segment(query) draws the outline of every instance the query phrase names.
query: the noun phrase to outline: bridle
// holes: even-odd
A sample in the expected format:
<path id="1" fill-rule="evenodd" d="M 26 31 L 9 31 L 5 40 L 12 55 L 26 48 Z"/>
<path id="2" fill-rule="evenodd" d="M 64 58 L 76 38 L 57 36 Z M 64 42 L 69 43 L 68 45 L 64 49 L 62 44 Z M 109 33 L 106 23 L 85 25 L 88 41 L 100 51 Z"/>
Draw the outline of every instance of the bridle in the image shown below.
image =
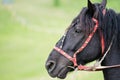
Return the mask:
<path id="1" fill-rule="evenodd" d="M 63 44 L 67 33 L 65 34 L 62 41 L 62 46 L 61 44 L 60 48 L 55 46 L 54 49 L 55 50 L 62 55 L 72 62 L 73 62 L 75 68 L 76 66 L 78 68 L 78 70 L 91 71 L 97 71 L 105 69 L 112 68 L 120 67 L 120 65 L 106 66 L 101 66 L 101 63 L 104 59 L 110 50 L 113 43 L 114 37 L 113 38 L 111 41 L 111 43 L 108 48 L 106 52 L 105 51 L 105 46 L 104 37 L 102 31 L 99 29 L 98 29 L 99 23 L 97 19 L 93 18 L 92 19 L 95 24 L 93 31 L 90 33 L 88 37 L 79 49 L 74 53 L 73 57 L 72 57 L 69 55 L 67 55 L 69 54 L 62 50 L 62 48 Z M 80 64 L 79 66 L 77 63 L 77 57 L 76 59 L 77 55 L 78 54 L 79 54 L 85 49 L 88 44 L 89 42 L 90 44 L 90 42 L 97 30 L 100 30 L 99 31 L 99 32 L 101 40 L 101 48 L 102 52 L 101 50 L 103 57 L 102 56 L 101 60 L 97 61 L 94 65 L 90 67 L 84 66 Z M 104 11 L 103 14 L 105 14 L 105 10 L 102 11 Z"/>
<path id="2" fill-rule="evenodd" d="M 83 52 L 84 47 L 85 49 L 86 47 L 93 37 L 98 28 L 98 26 L 99 24 L 97 19 L 93 18 L 92 19 L 95 23 L 94 29 L 93 29 L 92 33 L 90 33 L 88 37 L 80 48 L 74 53 L 73 57 L 72 58 L 69 54 L 68 56 L 68 53 L 67 53 L 61 49 L 62 47 L 62 46 L 59 48 L 55 46 L 54 49 L 57 51 L 61 54 L 68 59 L 73 62 L 74 66 L 74 67 L 78 67 L 79 70 L 83 70 L 81 69 L 85 68 L 85 66 L 79 65 L 77 64 L 77 60 L 76 55 L 80 53 L 82 50 Z M 104 53 L 104 49 L 105 47 L 104 42 L 104 38 L 102 33 L 100 31 L 101 40 L 102 54 Z M 63 40 L 64 38 L 64 37 L 67 35 L 64 35 Z M 64 40 L 61 42 L 63 43 Z"/>

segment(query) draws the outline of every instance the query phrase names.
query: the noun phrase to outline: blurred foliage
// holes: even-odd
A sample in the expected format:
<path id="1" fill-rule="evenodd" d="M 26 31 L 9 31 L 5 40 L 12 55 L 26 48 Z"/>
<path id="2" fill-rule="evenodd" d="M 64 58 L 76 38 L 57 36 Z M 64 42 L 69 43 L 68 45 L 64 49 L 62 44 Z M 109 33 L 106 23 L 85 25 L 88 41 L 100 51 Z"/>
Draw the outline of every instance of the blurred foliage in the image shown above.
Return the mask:
<path id="1" fill-rule="evenodd" d="M 54 4 L 56 7 L 60 5 L 60 0 L 54 0 Z"/>

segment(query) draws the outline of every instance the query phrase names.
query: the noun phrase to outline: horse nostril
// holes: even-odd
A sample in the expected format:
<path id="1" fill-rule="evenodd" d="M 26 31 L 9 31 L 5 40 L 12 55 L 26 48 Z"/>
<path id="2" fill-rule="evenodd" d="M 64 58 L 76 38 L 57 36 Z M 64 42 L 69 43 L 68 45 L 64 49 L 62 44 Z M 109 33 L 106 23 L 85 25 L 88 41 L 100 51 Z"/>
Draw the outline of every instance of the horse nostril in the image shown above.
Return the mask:
<path id="1" fill-rule="evenodd" d="M 46 63 L 46 67 L 48 71 L 48 72 L 52 72 L 54 69 L 56 65 L 54 61 L 49 61 Z"/>

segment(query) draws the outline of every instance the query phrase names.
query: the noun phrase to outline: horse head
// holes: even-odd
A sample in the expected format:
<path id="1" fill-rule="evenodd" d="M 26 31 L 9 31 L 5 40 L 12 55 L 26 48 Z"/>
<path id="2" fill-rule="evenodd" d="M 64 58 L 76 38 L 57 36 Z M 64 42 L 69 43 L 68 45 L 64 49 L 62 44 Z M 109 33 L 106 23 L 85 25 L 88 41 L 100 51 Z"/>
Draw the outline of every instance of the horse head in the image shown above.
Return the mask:
<path id="1" fill-rule="evenodd" d="M 70 67 L 76 67 L 74 63 L 71 60 L 67 59 L 72 57 L 73 59 L 75 53 L 76 55 L 76 64 L 79 65 L 84 65 L 99 58 L 100 58 L 102 52 L 101 39 L 99 30 L 101 29 L 102 21 L 103 18 L 105 14 L 105 9 L 107 1 L 105 0 L 104 0 L 100 3 L 98 3 L 92 4 L 90 0 L 88 0 L 88 6 L 83 8 L 81 12 L 78 15 L 72 22 L 70 26 L 67 28 L 65 33 L 61 38 L 56 44 L 54 49 L 51 52 L 46 62 L 46 68 L 51 77 L 57 77 L 63 79 L 66 77 L 67 73 L 72 71 L 74 70 Z M 70 56 L 67 58 L 63 55 L 59 53 L 61 53 L 65 54 Z M 89 38 L 92 33 L 92 37 L 87 43 L 88 36 Z M 77 51 L 82 47 L 84 47 L 81 51 Z M 95 31 L 95 27 L 97 27 L 96 29 Z"/>

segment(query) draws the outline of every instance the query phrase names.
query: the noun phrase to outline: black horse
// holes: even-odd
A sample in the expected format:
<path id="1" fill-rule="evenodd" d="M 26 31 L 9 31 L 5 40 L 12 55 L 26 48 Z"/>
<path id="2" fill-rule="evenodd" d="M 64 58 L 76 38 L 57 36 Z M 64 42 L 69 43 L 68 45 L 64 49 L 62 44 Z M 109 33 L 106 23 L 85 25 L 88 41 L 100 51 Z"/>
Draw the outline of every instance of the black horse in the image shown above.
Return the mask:
<path id="1" fill-rule="evenodd" d="M 114 10 L 110 9 L 106 9 L 106 7 L 107 1 L 105 0 L 102 1 L 102 3 L 97 3 L 93 4 L 88 0 L 88 7 L 83 8 L 79 15 L 73 20 L 70 26 L 70 27 L 67 28 L 65 35 L 56 43 L 56 47 L 53 50 L 49 56 L 47 61 L 46 62 L 46 68 L 51 77 L 57 77 L 63 79 L 66 77 L 67 73 L 73 71 L 72 67 L 77 68 L 79 64 L 80 65 L 84 65 L 95 60 L 100 59 L 101 59 L 102 56 L 107 52 L 107 55 L 106 55 L 101 64 L 102 66 L 106 66 L 119 65 L 120 63 L 120 14 L 116 13 Z M 104 79 L 107 80 L 120 80 L 120 68 L 118 67 L 114 68 L 103 69 Z M 109 50 L 109 52 L 108 53 L 107 51 Z M 90 37 L 92 38 L 87 38 Z"/>

